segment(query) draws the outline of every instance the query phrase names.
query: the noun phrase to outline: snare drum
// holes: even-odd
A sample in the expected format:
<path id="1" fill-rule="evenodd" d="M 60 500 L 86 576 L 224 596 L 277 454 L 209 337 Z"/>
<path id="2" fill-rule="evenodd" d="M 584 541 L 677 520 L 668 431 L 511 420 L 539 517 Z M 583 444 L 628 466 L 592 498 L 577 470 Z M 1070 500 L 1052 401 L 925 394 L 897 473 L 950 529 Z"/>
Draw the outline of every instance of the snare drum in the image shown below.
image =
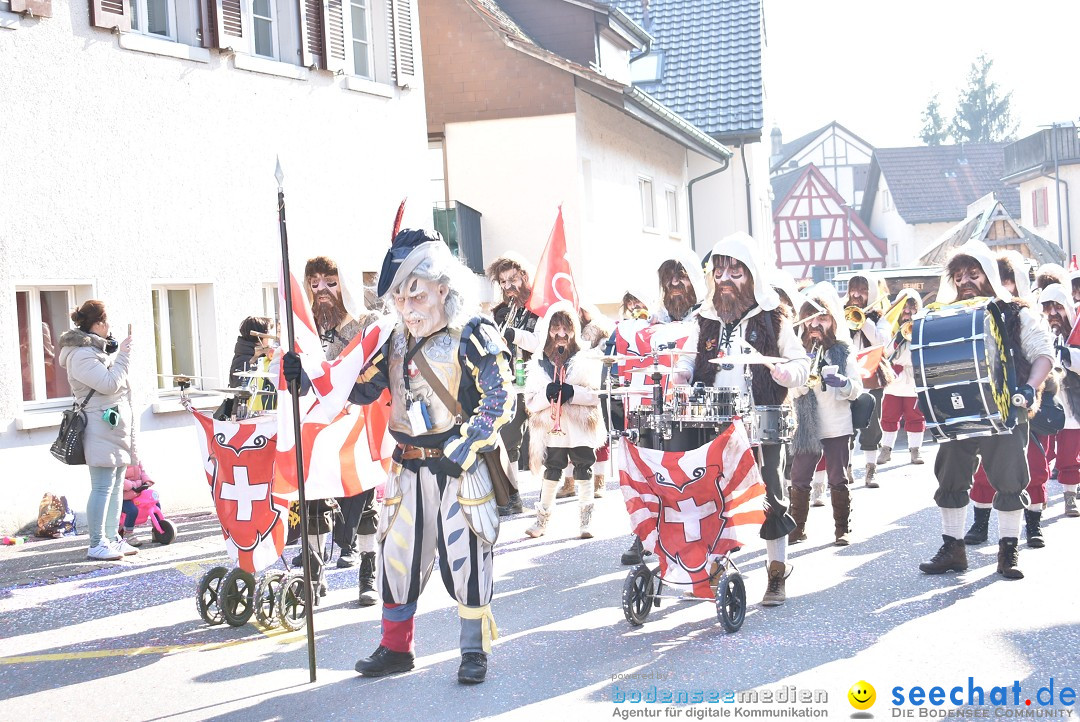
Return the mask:
<path id="1" fill-rule="evenodd" d="M 940 441 L 1007 433 L 1016 423 L 1010 398 L 1015 382 L 1010 343 L 1006 334 L 1003 312 L 997 302 L 980 299 L 979 303 L 955 303 L 930 311 L 914 319 L 911 344 L 912 360 L 919 406 L 934 437 Z"/>
<path id="2" fill-rule="evenodd" d="M 692 428 L 699 427 L 715 427 L 745 413 L 746 409 L 739 390 L 733 387 L 710 387 L 681 385 L 674 387 L 672 397 L 672 421 L 678 425 Z"/>
<path id="3" fill-rule="evenodd" d="M 778 444 L 788 442 L 793 438 L 795 429 L 795 418 L 792 406 L 763 405 L 753 407 L 751 413 L 747 415 L 746 422 L 748 435 L 752 444 Z"/>

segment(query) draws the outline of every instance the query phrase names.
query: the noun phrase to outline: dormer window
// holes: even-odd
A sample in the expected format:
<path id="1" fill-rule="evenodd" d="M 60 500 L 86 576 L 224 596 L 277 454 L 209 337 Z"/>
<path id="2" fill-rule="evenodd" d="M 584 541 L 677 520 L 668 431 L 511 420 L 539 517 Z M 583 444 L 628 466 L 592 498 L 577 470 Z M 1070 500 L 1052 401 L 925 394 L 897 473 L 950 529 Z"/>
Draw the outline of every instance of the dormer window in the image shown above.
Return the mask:
<path id="1" fill-rule="evenodd" d="M 642 55 L 632 60 L 630 64 L 631 81 L 635 84 L 647 84 L 660 82 L 663 77 L 663 51 L 655 50 L 647 54 Z"/>

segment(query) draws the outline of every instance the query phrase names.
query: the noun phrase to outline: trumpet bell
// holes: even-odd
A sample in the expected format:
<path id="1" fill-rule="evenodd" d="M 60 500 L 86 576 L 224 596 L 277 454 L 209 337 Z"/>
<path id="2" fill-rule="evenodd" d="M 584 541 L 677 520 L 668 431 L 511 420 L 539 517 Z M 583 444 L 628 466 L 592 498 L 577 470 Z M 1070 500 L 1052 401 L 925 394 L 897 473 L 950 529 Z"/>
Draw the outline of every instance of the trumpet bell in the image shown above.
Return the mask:
<path id="1" fill-rule="evenodd" d="M 845 308 L 845 319 L 851 331 L 860 331 L 866 320 L 866 313 L 860 308 L 853 306 L 849 306 Z"/>

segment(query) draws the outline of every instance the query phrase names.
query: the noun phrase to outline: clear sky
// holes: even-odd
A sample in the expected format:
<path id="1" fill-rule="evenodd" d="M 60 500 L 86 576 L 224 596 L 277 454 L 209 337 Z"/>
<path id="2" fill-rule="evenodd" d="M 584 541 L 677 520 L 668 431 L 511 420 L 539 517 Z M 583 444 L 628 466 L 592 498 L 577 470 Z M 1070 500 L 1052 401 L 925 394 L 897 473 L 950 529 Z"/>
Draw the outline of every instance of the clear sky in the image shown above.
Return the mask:
<path id="1" fill-rule="evenodd" d="M 774 124 L 779 125 L 787 142 L 835 120 L 876 147 L 920 145 L 921 113 L 933 94 L 938 92 L 944 118 L 950 121 L 960 88 L 964 87 L 972 61 L 983 51 L 994 60 L 991 76 L 1005 92 L 1011 90 L 1013 121 L 1019 121 L 1018 138 L 1037 131 L 1039 125 L 1080 119 L 1080 0 L 764 0 L 767 41 L 765 60 L 765 142 Z"/>

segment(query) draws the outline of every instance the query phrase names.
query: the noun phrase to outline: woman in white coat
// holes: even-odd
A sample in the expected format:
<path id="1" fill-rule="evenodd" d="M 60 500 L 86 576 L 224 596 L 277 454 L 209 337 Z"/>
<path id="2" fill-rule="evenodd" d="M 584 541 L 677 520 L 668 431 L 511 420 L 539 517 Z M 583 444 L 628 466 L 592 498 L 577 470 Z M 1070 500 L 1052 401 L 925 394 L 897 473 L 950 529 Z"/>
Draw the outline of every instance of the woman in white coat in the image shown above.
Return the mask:
<path id="1" fill-rule="evenodd" d="M 77 328 L 65 332 L 60 338 L 59 363 L 67 372 L 72 394 L 79 404 L 89 396 L 85 409 L 87 423 L 84 435 L 84 450 L 91 481 L 91 490 L 86 509 L 89 537 L 88 559 L 96 560 L 117 560 L 138 551 L 118 537 L 118 526 L 123 497 L 123 483 L 126 467 L 132 463 L 132 414 L 127 397 L 131 340 L 130 335 L 118 344 L 110 335 L 107 315 L 102 301 L 89 300 L 72 312 L 71 317 Z"/>

